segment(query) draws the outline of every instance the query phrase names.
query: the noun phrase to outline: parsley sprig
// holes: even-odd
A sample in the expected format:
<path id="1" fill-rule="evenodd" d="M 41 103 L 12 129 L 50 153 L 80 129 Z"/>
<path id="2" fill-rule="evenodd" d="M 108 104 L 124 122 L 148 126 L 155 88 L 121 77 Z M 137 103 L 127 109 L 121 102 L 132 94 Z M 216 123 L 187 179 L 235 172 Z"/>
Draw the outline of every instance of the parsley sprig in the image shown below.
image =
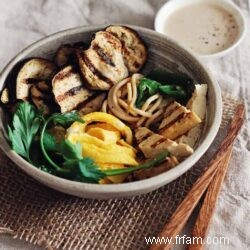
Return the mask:
<path id="1" fill-rule="evenodd" d="M 40 145 L 43 153 L 45 157 L 52 167 L 54 167 L 56 174 L 68 175 L 72 176 L 74 180 L 83 181 L 81 182 L 97 183 L 107 175 L 103 172 L 102 172 L 91 158 L 82 156 L 82 145 L 79 143 L 74 144 L 66 139 L 59 143 L 56 143 L 55 137 L 46 131 L 47 126 L 52 122 L 56 125 L 57 124 L 66 127 L 70 126 L 72 122 L 77 121 L 83 123 L 84 121 L 80 118 L 76 112 L 71 112 L 66 114 L 54 113 L 51 117 L 47 119 L 42 128 L 41 132 L 40 141 Z M 57 164 L 49 155 L 47 151 L 51 151 L 63 157 L 62 167 Z"/>
<path id="2" fill-rule="evenodd" d="M 72 144 L 69 140 L 65 139 L 58 143 L 55 138 L 47 129 L 51 124 L 56 125 L 60 125 L 67 129 L 74 121 L 83 123 L 84 121 L 80 118 L 76 112 L 62 113 L 55 113 L 48 117 L 44 117 L 41 112 L 32 105 L 27 102 L 21 102 L 18 106 L 13 118 L 11 126 L 8 126 L 8 134 L 12 149 L 32 164 L 49 173 L 72 180 L 91 183 L 97 183 L 104 177 L 131 173 L 138 170 L 151 168 L 163 162 L 169 156 L 169 152 L 165 151 L 160 154 L 153 159 L 146 162 L 135 167 L 129 167 L 121 169 L 101 170 L 92 158 L 82 156 L 82 146 L 80 143 Z M 33 162 L 31 155 L 36 150 L 36 154 L 44 157 L 39 157 Z"/>
<path id="3" fill-rule="evenodd" d="M 23 103 L 20 103 L 13 117 L 12 126 L 8 126 L 8 133 L 12 148 L 15 152 L 22 156 L 27 160 L 32 163 L 30 155 L 30 149 L 33 141 L 40 127 L 43 120 L 43 118 L 40 113 L 35 107 L 31 105 L 26 102 L 21 102 Z"/>

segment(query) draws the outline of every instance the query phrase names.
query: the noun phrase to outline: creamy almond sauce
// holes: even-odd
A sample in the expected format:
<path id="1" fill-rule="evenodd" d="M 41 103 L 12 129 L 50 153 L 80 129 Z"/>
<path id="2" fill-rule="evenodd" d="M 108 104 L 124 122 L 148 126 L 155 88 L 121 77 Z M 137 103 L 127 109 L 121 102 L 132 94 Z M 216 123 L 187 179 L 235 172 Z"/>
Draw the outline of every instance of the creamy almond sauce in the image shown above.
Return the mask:
<path id="1" fill-rule="evenodd" d="M 187 47 L 200 54 L 210 54 L 214 53 L 219 52 L 229 47 L 234 43 L 238 36 L 239 32 L 239 28 L 237 23 L 233 15 L 221 7 L 214 4 L 206 3 L 200 3 L 187 6 L 179 9 L 172 13 L 167 19 L 165 24 L 165 28 L 164 32 L 171 37 Z"/>

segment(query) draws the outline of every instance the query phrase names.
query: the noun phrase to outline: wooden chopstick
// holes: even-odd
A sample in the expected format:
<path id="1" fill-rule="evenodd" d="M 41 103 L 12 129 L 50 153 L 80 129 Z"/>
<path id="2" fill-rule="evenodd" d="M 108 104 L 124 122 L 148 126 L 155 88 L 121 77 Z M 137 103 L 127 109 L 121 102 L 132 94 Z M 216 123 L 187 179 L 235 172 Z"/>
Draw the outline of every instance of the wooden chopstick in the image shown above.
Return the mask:
<path id="1" fill-rule="evenodd" d="M 164 237 L 164 238 L 168 239 L 172 238 L 171 244 L 153 244 L 150 249 L 153 250 L 167 250 L 171 249 L 172 243 L 175 243 L 175 237 L 180 233 L 187 221 L 200 199 L 206 190 L 208 186 L 214 177 L 216 170 L 224 161 L 220 160 L 210 165 L 206 172 L 197 180 L 189 192 L 170 219 L 161 232 L 158 236 L 160 238 Z"/>
<path id="2" fill-rule="evenodd" d="M 199 239 L 195 242 L 191 241 L 192 244 L 188 245 L 187 248 L 189 250 L 199 250 L 203 249 L 206 236 L 208 232 L 209 227 L 215 208 L 216 202 L 219 196 L 224 179 L 227 171 L 229 162 L 231 157 L 233 145 L 229 148 L 227 153 L 225 157 L 225 162 L 217 169 L 216 174 L 209 185 L 207 190 L 205 196 L 193 229 L 192 235 L 191 237 L 194 239 Z M 197 238 L 193 238 L 194 237 L 199 237 Z"/>
<path id="3" fill-rule="evenodd" d="M 203 175 L 199 177 L 187 195 L 178 207 L 168 222 L 158 236 L 159 238 L 163 237 L 166 239 L 175 238 L 181 231 L 194 209 L 198 202 L 210 183 L 215 174 L 218 167 L 224 164 L 224 158 L 227 154 L 228 150 L 233 143 L 243 123 L 244 119 L 244 105 L 240 103 L 237 107 L 226 136 L 223 140 L 218 150 L 213 159 L 209 163 L 206 170 Z M 166 250 L 171 249 L 171 246 L 174 241 L 173 239 L 170 243 L 166 244 L 153 244 L 150 249 L 153 250 Z"/>

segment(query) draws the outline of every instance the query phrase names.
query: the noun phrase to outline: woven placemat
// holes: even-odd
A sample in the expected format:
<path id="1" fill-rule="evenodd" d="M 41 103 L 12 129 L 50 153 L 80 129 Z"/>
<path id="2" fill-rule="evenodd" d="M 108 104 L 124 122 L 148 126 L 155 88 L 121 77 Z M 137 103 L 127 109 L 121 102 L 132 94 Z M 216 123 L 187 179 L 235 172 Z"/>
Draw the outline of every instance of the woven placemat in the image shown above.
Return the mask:
<path id="1" fill-rule="evenodd" d="M 40 245 L 54 249 L 147 249 L 148 245 L 146 244 L 145 237 L 156 236 L 181 202 L 196 180 L 204 171 L 209 160 L 211 160 L 219 145 L 219 136 L 199 162 L 186 173 L 176 180 L 162 188 L 149 194 L 135 197 L 131 199 L 102 201 L 82 199 L 63 194 L 48 188 L 40 184 L 25 174 L 0 151 L 0 233 L 9 233 L 15 238 L 23 239 L 31 243 Z M 226 97 L 224 101 L 223 121 L 218 135 L 224 135 L 226 131 L 225 127 L 229 124 L 238 102 Z"/>

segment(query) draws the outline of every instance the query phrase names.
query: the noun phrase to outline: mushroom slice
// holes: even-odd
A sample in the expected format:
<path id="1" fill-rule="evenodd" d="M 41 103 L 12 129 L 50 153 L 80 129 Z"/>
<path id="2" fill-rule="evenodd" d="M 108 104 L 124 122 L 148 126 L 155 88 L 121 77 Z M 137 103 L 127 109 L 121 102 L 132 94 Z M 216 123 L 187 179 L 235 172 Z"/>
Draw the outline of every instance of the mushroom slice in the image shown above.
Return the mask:
<path id="1" fill-rule="evenodd" d="M 39 81 L 36 85 L 38 89 L 44 93 L 52 93 L 51 90 L 51 86 L 45 81 Z"/>
<path id="2" fill-rule="evenodd" d="M 115 26 L 110 26 L 105 29 L 113 35 L 117 37 L 121 41 L 122 45 L 122 51 L 125 62 L 126 65 L 130 73 L 135 73 L 139 71 L 141 69 L 145 62 L 147 58 L 147 50 L 145 45 L 137 33 L 132 29 L 128 27 L 124 26 L 119 26 L 113 25 Z"/>
<path id="3" fill-rule="evenodd" d="M 52 82 L 52 90 L 54 94 L 56 102 L 60 105 L 61 112 L 67 112 L 76 109 L 84 103 L 89 97 L 93 95 L 93 92 L 84 87 L 81 78 L 79 74 L 73 66 L 69 65 L 70 66 L 67 66 L 61 70 L 53 77 Z"/>
<path id="4" fill-rule="evenodd" d="M 44 114 L 49 114 L 51 109 L 49 105 L 50 102 L 52 106 L 53 99 L 52 95 L 47 94 L 41 91 L 38 87 L 38 86 L 33 85 L 30 89 L 30 93 L 32 101 L 38 109 L 42 110 Z"/>
<path id="5" fill-rule="evenodd" d="M 82 42 L 77 42 L 72 45 L 70 44 L 63 44 L 57 49 L 56 54 L 54 60 L 56 64 L 58 67 L 62 67 L 71 64 L 76 64 L 77 62 L 75 55 L 76 49 L 82 49 L 84 50 L 88 48 L 88 46 L 86 43 Z"/>
<path id="6" fill-rule="evenodd" d="M 3 104 L 5 104 L 9 103 L 10 99 L 9 96 L 9 92 L 8 88 L 4 88 L 1 94 L 1 98 L 0 99 Z"/>
<path id="7" fill-rule="evenodd" d="M 45 59 L 39 58 L 35 58 L 27 61 L 22 67 L 19 72 L 17 76 L 16 85 L 16 98 L 19 99 L 24 100 L 28 100 L 30 87 L 38 80 L 46 80 L 50 78 L 54 71 L 55 71 L 56 67 L 51 61 Z"/>
<path id="8" fill-rule="evenodd" d="M 58 49 L 55 56 L 55 62 L 57 66 L 61 67 L 69 63 L 69 61 L 73 54 L 75 50 L 72 46 L 68 44 L 63 44 L 65 45 L 61 45 Z"/>
<path id="9" fill-rule="evenodd" d="M 88 100 L 87 101 L 79 111 L 80 116 L 93 112 L 98 111 L 100 111 L 104 100 L 106 96 L 106 93 L 102 93 Z"/>

